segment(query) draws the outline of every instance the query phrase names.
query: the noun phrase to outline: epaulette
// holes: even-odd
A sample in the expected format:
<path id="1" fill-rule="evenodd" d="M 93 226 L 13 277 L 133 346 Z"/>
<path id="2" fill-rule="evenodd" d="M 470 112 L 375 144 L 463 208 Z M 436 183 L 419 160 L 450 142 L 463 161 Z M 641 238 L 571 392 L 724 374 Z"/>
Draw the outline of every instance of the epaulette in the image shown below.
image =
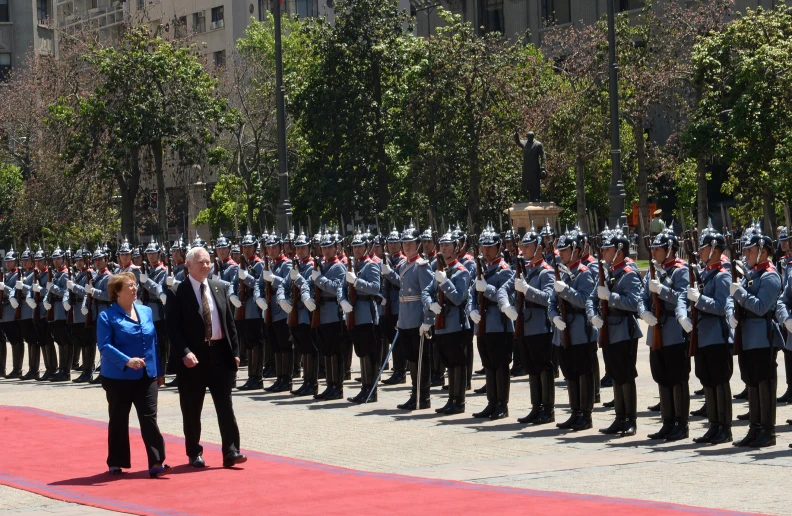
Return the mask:
<path id="1" fill-rule="evenodd" d="M 227 263 L 227 266 L 238 266 L 239 264 L 232 259 L 229 259 Z"/>
<path id="2" fill-rule="evenodd" d="M 429 261 L 422 258 L 419 258 L 416 263 L 419 266 L 428 266 L 430 262 Z"/>
<path id="3" fill-rule="evenodd" d="M 505 262 L 501 262 L 501 269 L 506 270 L 510 270 L 510 266 Z"/>
<path id="4" fill-rule="evenodd" d="M 461 264 L 457 264 L 456 269 L 462 271 L 466 271 L 467 269 Z"/>
<path id="5" fill-rule="evenodd" d="M 552 266 L 545 262 L 544 264 L 543 262 L 543 268 L 546 270 L 552 270 L 553 268 Z"/>
<path id="6" fill-rule="evenodd" d="M 626 274 L 632 272 L 636 272 L 632 269 L 633 268 L 628 265 L 623 268 L 623 273 Z"/>
<path id="7" fill-rule="evenodd" d="M 580 264 L 582 265 L 579 265 L 578 270 L 580 272 L 585 272 L 589 271 L 589 268 L 584 265 Z"/>

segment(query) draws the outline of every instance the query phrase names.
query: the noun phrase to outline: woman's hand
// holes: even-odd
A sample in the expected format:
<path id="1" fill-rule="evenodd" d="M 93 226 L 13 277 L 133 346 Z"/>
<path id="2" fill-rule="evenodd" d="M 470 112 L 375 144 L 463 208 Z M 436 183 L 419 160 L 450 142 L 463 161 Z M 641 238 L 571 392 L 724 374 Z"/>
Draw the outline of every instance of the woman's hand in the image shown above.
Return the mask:
<path id="1" fill-rule="evenodd" d="M 163 387 L 165 384 L 165 380 L 164 376 L 158 376 L 157 379 L 157 383 L 158 387 Z"/>
<path id="2" fill-rule="evenodd" d="M 135 357 L 131 358 L 127 361 L 126 366 L 131 368 L 137 370 L 144 368 L 146 364 L 145 365 L 145 360 L 142 358 L 133 358 Z"/>

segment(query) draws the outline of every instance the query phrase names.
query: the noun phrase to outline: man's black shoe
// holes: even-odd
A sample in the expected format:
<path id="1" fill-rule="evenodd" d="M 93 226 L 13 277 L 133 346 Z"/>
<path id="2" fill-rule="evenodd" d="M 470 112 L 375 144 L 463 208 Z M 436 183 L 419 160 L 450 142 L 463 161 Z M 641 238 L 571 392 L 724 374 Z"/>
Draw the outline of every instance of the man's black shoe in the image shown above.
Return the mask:
<path id="1" fill-rule="evenodd" d="M 237 453 L 233 453 L 228 455 L 224 457 L 223 462 L 223 468 L 230 468 L 236 465 L 242 464 L 247 461 L 247 456 Z"/>
<path id="2" fill-rule="evenodd" d="M 198 455 L 199 456 L 189 458 L 189 465 L 190 467 L 199 468 L 203 468 L 206 466 L 202 456 Z"/>

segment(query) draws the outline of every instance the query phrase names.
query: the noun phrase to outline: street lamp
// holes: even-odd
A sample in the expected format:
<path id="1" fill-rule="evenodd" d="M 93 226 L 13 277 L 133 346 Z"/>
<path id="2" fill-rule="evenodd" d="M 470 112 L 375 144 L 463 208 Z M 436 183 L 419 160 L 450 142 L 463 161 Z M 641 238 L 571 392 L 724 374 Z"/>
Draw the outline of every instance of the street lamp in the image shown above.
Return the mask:
<path id="1" fill-rule="evenodd" d="M 621 165 L 620 135 L 618 87 L 618 66 L 616 54 L 615 15 L 615 0 L 608 0 L 607 12 L 608 24 L 609 66 L 609 82 L 611 129 L 612 178 L 608 193 L 610 204 L 609 227 L 618 227 L 619 222 L 624 213 L 626 194 L 622 178 Z"/>
<path id="2" fill-rule="evenodd" d="M 274 4 L 275 55 L 276 65 L 276 93 L 278 148 L 279 168 L 278 176 L 279 188 L 279 202 L 276 210 L 278 231 L 282 234 L 288 233 L 292 214 L 291 204 L 288 198 L 288 180 L 286 134 L 285 93 L 285 88 L 283 82 L 283 69 L 281 23 L 281 0 L 273 0 Z"/>

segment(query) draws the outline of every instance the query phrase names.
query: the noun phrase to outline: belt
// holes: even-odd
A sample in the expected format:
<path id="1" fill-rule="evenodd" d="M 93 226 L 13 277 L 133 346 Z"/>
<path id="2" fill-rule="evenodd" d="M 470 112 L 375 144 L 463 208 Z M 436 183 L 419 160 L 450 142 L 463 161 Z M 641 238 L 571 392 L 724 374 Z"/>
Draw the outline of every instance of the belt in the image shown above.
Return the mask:
<path id="1" fill-rule="evenodd" d="M 399 296 L 399 302 L 401 303 L 414 302 L 421 302 L 421 298 L 420 294 L 415 296 Z"/>
<path id="2" fill-rule="evenodd" d="M 356 295 L 356 301 L 372 301 L 374 298 L 374 296 L 370 295 Z"/>
<path id="3" fill-rule="evenodd" d="M 215 340 L 205 340 L 204 342 L 207 346 L 212 347 L 219 343 L 223 342 L 225 340 L 223 339 L 217 339 Z"/>

